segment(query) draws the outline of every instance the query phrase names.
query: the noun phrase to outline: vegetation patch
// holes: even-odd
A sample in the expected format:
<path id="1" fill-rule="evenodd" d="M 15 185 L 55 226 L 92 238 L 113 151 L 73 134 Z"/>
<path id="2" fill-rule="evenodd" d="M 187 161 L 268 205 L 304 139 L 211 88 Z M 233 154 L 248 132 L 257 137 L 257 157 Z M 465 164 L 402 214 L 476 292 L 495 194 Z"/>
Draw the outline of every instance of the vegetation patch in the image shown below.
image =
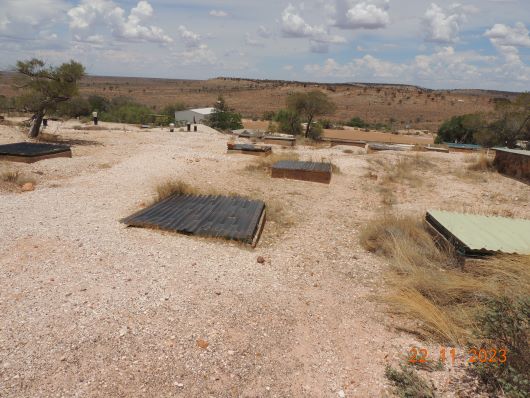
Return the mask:
<path id="1" fill-rule="evenodd" d="M 284 160 L 293 161 L 297 161 L 300 159 L 298 154 L 294 152 L 286 152 L 282 153 L 274 153 L 269 156 L 265 157 L 258 157 L 251 163 L 246 166 L 244 170 L 251 171 L 260 171 L 265 173 L 269 172 L 274 164 L 280 161 Z"/>
<path id="2" fill-rule="evenodd" d="M 390 382 L 395 386 L 395 394 L 401 398 L 433 398 L 436 396 L 434 392 L 434 387 L 430 385 L 421 377 L 417 373 L 413 368 L 402 366 L 398 369 L 388 366 L 385 371 L 385 375 Z"/>
<path id="3" fill-rule="evenodd" d="M 503 391 L 507 396 L 516 397 L 528 386 L 530 367 L 528 361 L 530 357 L 528 327 L 530 300 L 530 256 L 493 256 L 486 259 L 467 259 L 464 265 L 451 246 L 433 239 L 425 222 L 416 218 L 387 215 L 378 218 L 367 224 L 360 234 L 360 241 L 364 248 L 388 259 L 390 266 L 387 280 L 392 292 L 386 297 L 393 310 L 411 320 L 410 329 L 415 333 L 443 344 L 472 348 L 507 348 L 512 355 L 506 363 L 487 364 L 469 367 L 473 372 L 477 372 L 492 391 Z"/>

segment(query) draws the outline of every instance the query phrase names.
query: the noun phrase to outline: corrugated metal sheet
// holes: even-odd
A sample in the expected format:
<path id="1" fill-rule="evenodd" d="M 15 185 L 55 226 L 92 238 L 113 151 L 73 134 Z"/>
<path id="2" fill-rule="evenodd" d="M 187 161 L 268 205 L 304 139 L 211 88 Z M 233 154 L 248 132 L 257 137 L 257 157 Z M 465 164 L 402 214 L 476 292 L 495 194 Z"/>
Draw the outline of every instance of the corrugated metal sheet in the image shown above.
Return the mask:
<path id="1" fill-rule="evenodd" d="M 327 163 L 312 162 L 292 161 L 283 160 L 285 161 L 280 161 L 276 163 L 271 167 L 274 169 L 281 169 L 303 171 L 313 171 L 331 173 L 331 164 Z"/>
<path id="2" fill-rule="evenodd" d="M 509 149 L 507 148 L 492 148 L 496 151 L 504 152 L 509 153 L 521 155 L 530 157 L 530 151 L 528 150 Z"/>
<path id="3" fill-rule="evenodd" d="M 511 254 L 526 254 L 530 255 L 530 220 L 505 218 L 503 217 L 491 217 L 479 215 L 454 213 L 443 211 L 428 211 L 425 219 L 439 232 L 455 245 L 458 250 L 466 254 L 485 254 L 497 252 Z"/>
<path id="4" fill-rule="evenodd" d="M 26 157 L 30 157 L 39 156 L 58 153 L 70 151 L 70 147 L 66 145 L 56 145 L 40 143 L 21 142 L 17 143 L 2 145 L 0 145 L 0 155 L 21 156 Z"/>
<path id="5" fill-rule="evenodd" d="M 185 234 L 213 237 L 219 237 L 251 243 L 259 232 L 260 222 L 266 206 L 262 201 L 250 200 L 238 197 L 178 195 L 173 195 L 157 203 L 122 220 L 122 222 L 130 226 L 158 228 L 165 230 L 174 231 Z"/>

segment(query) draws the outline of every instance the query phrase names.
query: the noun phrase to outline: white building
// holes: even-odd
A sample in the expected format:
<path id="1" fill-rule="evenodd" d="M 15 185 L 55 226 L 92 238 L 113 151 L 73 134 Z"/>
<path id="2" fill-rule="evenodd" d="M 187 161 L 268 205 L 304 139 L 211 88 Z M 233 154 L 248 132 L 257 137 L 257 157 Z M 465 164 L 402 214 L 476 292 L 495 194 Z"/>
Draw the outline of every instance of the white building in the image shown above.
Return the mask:
<path id="1" fill-rule="evenodd" d="M 202 123 L 203 120 L 213 113 L 215 108 L 200 108 L 196 109 L 192 109 L 183 111 L 175 111 L 175 122 L 196 123 Z"/>

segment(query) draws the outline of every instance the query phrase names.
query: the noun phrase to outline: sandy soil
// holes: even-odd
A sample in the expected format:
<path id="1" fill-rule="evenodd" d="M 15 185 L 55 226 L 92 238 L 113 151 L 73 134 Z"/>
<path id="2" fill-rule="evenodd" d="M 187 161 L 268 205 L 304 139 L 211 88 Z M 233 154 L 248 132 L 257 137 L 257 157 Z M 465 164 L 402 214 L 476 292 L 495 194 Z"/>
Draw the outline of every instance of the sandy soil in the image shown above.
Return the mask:
<path id="1" fill-rule="evenodd" d="M 59 125 L 52 123 L 48 130 L 74 143 L 72 159 L 51 159 L 29 165 L 17 164 L 6 166 L 34 176 L 38 184 L 33 192 L 0 191 L 0 397 L 40 396 L 127 397 L 131 396 L 224 397 L 234 396 L 253 397 L 379 397 L 391 394 L 384 373 L 385 365 L 404 363 L 410 345 L 426 345 L 396 328 L 400 324 L 377 299 L 385 293 L 383 278 L 386 261 L 364 251 L 358 243 L 359 228 L 384 209 L 375 182 L 366 176 L 369 157 L 393 158 L 415 154 L 381 153 L 367 156 L 360 148 L 353 153 L 342 152 L 345 148 L 296 147 L 302 159 L 331 160 L 342 169 L 329 185 L 289 180 L 272 180 L 262 172 L 244 170 L 254 157 L 226 154 L 226 136 L 201 126 L 198 133 L 140 130 L 130 126 L 104 124 L 108 131 L 72 131 L 75 122 Z M 268 221 L 258 247 L 254 250 L 235 243 L 125 227 L 119 220 L 135 211 L 152 198 L 156 184 L 170 178 L 180 179 L 197 187 L 251 195 L 283 207 L 282 217 L 293 222 L 285 225 Z M 528 186 L 496 174 L 469 177 L 460 174 L 467 154 L 428 154 L 438 167 L 420 172 L 425 182 L 421 187 L 397 186 L 397 211 L 421 214 L 428 208 L 470 210 L 530 217 Z M 426 375 L 434 381 L 441 396 L 458 396 L 460 387 L 452 381 L 462 370 L 449 368 Z M 24 136 L 13 127 L 0 126 L 0 143 L 20 141 Z M 263 265 L 255 261 L 259 255 L 267 259 Z"/>
<path id="2" fill-rule="evenodd" d="M 366 131 L 359 129 L 346 127 L 342 130 L 325 129 L 322 134 L 323 138 L 329 139 L 346 140 L 354 141 L 358 140 L 365 141 L 370 141 L 386 143 L 407 144 L 417 144 L 426 145 L 435 143 L 432 135 L 427 134 L 417 135 L 395 134 L 387 133 L 376 131 Z"/>

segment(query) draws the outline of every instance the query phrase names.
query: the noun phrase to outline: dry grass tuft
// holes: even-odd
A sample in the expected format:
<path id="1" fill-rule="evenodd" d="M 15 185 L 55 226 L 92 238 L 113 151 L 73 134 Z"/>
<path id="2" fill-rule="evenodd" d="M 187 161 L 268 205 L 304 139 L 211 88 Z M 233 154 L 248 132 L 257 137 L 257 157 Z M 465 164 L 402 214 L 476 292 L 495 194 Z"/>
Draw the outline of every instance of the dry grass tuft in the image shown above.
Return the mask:
<path id="1" fill-rule="evenodd" d="M 433 240 L 424 222 L 412 217 L 402 217 L 387 215 L 374 220 L 366 226 L 360 235 L 361 244 L 368 250 L 388 258 L 391 265 L 388 278 L 393 291 L 387 298 L 395 310 L 421 322 L 421 326 L 416 330 L 419 334 L 444 342 L 455 344 L 462 344 L 472 342 L 475 336 L 480 335 L 480 327 L 476 321 L 478 315 L 484 311 L 484 307 L 490 301 L 506 297 L 516 300 L 527 295 L 530 290 L 530 256 L 496 256 L 483 260 L 468 260 L 464 268 L 452 247 Z"/>
<path id="2" fill-rule="evenodd" d="M 193 187 L 186 183 L 179 180 L 169 180 L 164 182 L 157 185 L 156 190 L 156 196 L 154 200 L 154 203 L 160 202 L 168 197 L 176 194 L 181 195 L 200 195 L 199 190 Z"/>
<path id="3" fill-rule="evenodd" d="M 9 187 L 13 188 L 17 186 L 20 187 L 27 183 L 35 184 L 36 182 L 35 178 L 27 175 L 17 170 L 13 170 L 6 167 L 0 167 L 0 182 L 6 183 L 8 189 Z"/>
<path id="4" fill-rule="evenodd" d="M 479 172 L 493 171 L 494 169 L 493 163 L 493 159 L 489 157 L 484 153 L 479 154 L 476 158 L 472 159 L 471 163 L 467 166 L 467 169 L 471 171 L 481 171 Z"/>
<path id="5" fill-rule="evenodd" d="M 266 157 L 257 157 L 253 163 L 249 164 L 245 167 L 245 170 L 250 171 L 256 171 L 269 172 L 274 164 L 279 161 L 286 160 L 293 161 L 297 161 L 300 159 L 298 154 L 293 152 L 285 152 L 283 153 L 274 153 Z"/>

